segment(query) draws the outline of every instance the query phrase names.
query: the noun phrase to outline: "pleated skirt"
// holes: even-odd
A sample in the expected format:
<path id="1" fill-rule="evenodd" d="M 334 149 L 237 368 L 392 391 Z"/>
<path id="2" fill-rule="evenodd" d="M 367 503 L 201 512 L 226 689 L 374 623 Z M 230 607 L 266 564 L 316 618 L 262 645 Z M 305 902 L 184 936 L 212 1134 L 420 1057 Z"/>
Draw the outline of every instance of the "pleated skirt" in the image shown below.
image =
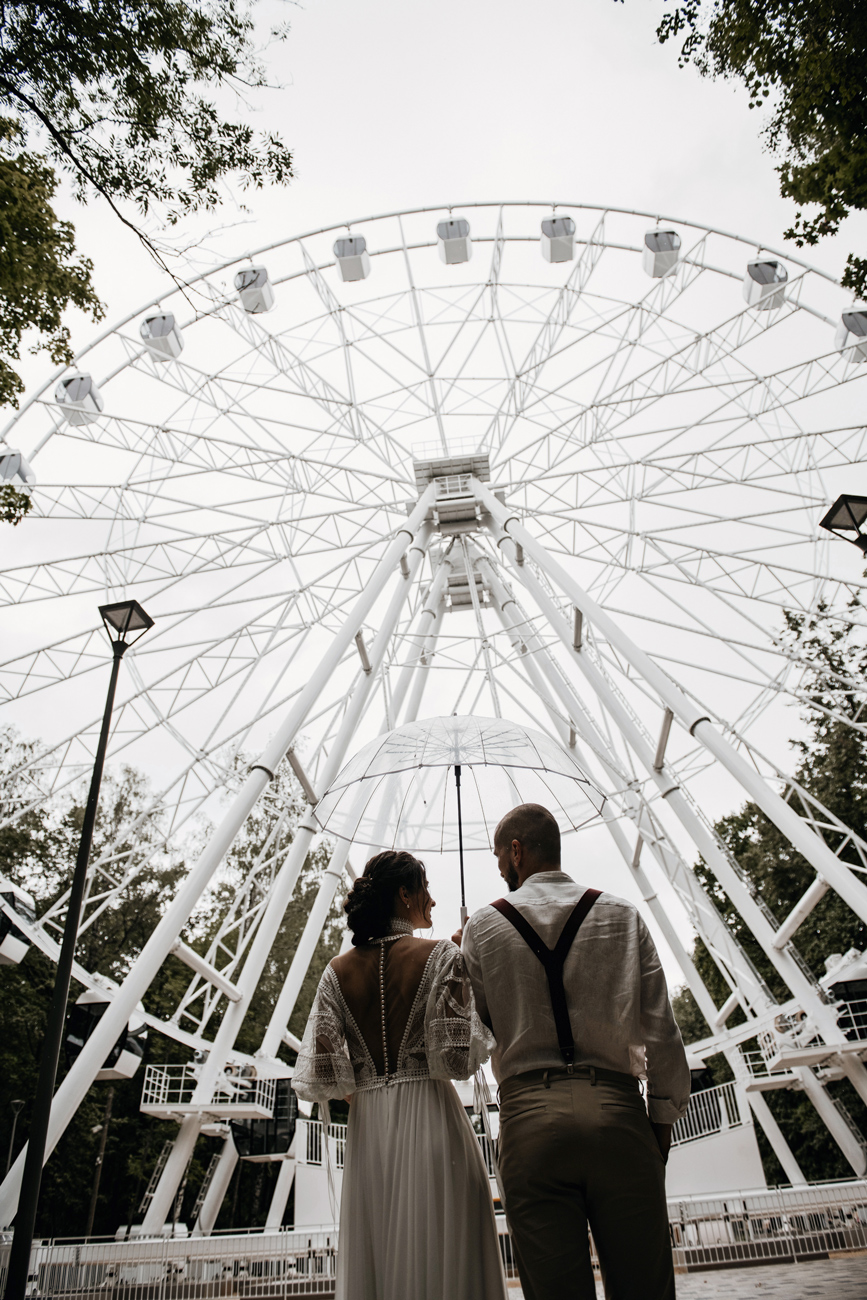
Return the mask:
<path id="1" fill-rule="evenodd" d="M 477 1139 L 453 1086 L 446 1081 L 423 1079 L 354 1094 L 351 1104 L 343 1176 L 335 1300 L 504 1300 L 507 1294 L 488 1179 Z"/>

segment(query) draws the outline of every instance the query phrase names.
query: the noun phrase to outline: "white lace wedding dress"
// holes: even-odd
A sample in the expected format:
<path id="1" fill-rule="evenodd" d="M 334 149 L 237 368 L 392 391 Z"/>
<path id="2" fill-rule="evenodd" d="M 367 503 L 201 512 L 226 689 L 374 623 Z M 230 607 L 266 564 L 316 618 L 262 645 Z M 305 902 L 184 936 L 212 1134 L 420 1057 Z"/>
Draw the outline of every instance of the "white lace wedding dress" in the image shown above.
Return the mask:
<path id="1" fill-rule="evenodd" d="M 337 1268 L 336 1300 L 505 1300 L 506 1290 L 488 1179 L 476 1137 L 450 1079 L 468 1079 L 491 1052 L 494 1040 L 477 1015 L 460 950 L 447 940 L 433 947 L 416 992 L 393 1070 L 378 1074 L 373 1057 L 349 1009 L 331 965 L 320 982 L 294 1072 L 293 1088 L 302 1099 L 319 1103 L 352 1094 L 344 1167 Z"/>

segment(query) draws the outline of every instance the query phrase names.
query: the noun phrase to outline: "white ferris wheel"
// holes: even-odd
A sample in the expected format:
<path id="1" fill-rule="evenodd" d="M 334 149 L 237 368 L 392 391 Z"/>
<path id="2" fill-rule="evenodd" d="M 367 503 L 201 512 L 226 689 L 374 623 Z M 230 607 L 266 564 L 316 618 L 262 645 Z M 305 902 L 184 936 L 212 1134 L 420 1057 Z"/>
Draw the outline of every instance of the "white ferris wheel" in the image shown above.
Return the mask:
<path id="1" fill-rule="evenodd" d="M 28 401 L 4 432 L 3 477 L 32 494 L 33 507 L 3 564 L 0 685 L 6 718 L 46 743 L 10 780 L 12 815 L 79 785 L 92 766 L 101 717 L 96 679 L 107 661 L 96 603 L 137 597 L 156 625 L 127 659 L 108 758 L 159 773 L 148 814 L 155 852 L 182 841 L 200 813 L 221 814 L 215 833 L 121 987 L 76 968 L 103 1013 L 54 1100 L 50 1150 L 171 950 L 192 966 L 190 985 L 165 1031 L 207 1058 L 174 1098 L 180 1133 L 152 1191 L 145 1226 L 163 1224 L 202 1124 L 219 1119 L 228 1071 L 249 1065 L 234 1043 L 317 827 L 313 812 L 288 836 L 285 810 L 274 804 L 270 837 L 204 959 L 182 944 L 183 927 L 281 761 L 290 762 L 311 805 L 361 743 L 403 722 L 434 713 L 503 716 L 544 728 L 575 751 L 607 797 L 605 825 L 715 1034 L 707 1049 L 726 1052 L 789 1178 L 802 1176 L 762 1096 L 765 1086 L 805 1090 L 857 1173 L 865 1172 L 863 1141 L 823 1087 L 845 1075 L 867 1102 L 862 1046 L 839 1030 L 839 1006 L 798 956 L 795 929 L 830 887 L 867 921 L 867 846 L 790 779 L 785 742 L 806 696 L 809 664 L 783 633 L 787 611 L 838 627 L 860 578 L 850 549 L 819 536 L 818 519 L 863 459 L 867 309 L 851 308 L 836 283 L 794 257 L 689 221 L 577 204 L 496 203 L 392 213 L 295 236 L 223 265 L 158 298 L 101 335 Z M 816 869 L 816 882 L 789 919 L 770 916 L 711 827 L 716 815 L 747 797 L 757 801 Z M 333 898 L 364 846 L 336 846 L 257 1061 L 264 1087 L 281 1073 L 275 1057 Z M 690 868 L 700 852 L 791 991 L 778 1006 Z M 93 863 L 81 927 L 87 927 L 146 865 L 127 826 Z M 65 900 L 34 923 L 6 891 L 4 922 L 50 955 L 57 954 Z M 732 994 L 716 1008 L 687 954 L 689 925 L 705 941 Z M 228 1139 L 199 1211 L 200 1230 L 210 1231 L 237 1155 Z M 0 1221 L 9 1223 L 18 1197 L 20 1159 L 0 1189 Z M 854 844 L 860 868 L 838 856 Z M 747 1026 L 726 1027 L 739 1005 Z M 840 692 L 864 689 L 841 677 Z"/>

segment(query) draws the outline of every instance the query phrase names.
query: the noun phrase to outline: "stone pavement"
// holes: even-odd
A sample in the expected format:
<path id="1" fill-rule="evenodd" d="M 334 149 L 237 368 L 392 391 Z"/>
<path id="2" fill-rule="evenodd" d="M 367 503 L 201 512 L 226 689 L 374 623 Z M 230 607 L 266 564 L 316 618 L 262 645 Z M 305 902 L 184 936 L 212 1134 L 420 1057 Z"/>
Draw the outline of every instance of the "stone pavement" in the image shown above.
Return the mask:
<path id="1" fill-rule="evenodd" d="M 843 1258 L 814 1261 L 793 1265 L 774 1265 L 730 1269 L 678 1275 L 676 1280 L 677 1300 L 867 1300 L 867 1253 Z M 509 1300 L 520 1300 L 522 1293 L 519 1287 L 509 1287 Z M 602 1300 L 603 1294 L 601 1284 L 597 1283 L 597 1295 Z"/>

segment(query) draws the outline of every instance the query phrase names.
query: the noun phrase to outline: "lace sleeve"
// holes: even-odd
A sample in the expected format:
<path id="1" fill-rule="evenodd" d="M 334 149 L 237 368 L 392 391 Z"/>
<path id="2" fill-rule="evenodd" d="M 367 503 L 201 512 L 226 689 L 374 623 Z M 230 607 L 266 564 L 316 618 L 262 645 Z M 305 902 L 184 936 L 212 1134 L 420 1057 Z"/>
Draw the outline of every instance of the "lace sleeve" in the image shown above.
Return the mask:
<path id="1" fill-rule="evenodd" d="M 432 1078 L 469 1079 L 490 1055 L 495 1045 L 494 1037 L 481 1020 L 476 1010 L 471 984 L 460 949 L 450 942 L 444 942 L 436 958 L 425 1013 L 425 1035 L 429 1071 Z"/>
<path id="2" fill-rule="evenodd" d="M 321 1103 L 333 1098 L 344 1097 L 355 1091 L 355 1076 L 345 1045 L 345 1018 L 341 1002 L 334 986 L 334 977 L 329 964 L 322 976 L 305 1030 L 301 1048 L 296 1061 L 292 1082 L 293 1089 L 302 1100 Z"/>

